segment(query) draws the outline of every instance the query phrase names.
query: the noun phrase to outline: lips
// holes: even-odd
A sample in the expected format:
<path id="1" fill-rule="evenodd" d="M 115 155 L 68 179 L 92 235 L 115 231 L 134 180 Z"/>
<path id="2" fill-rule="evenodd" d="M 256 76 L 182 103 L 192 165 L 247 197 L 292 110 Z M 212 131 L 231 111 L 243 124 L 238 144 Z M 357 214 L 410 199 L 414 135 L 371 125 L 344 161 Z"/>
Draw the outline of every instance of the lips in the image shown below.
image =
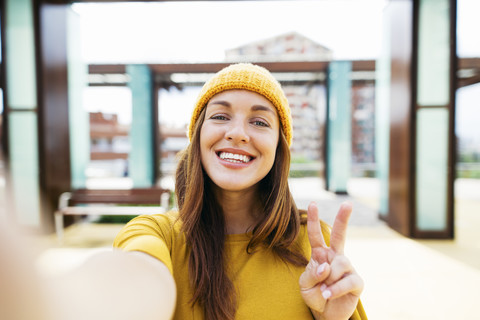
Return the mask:
<path id="1" fill-rule="evenodd" d="M 253 158 L 247 155 L 234 153 L 228 152 L 219 152 L 218 154 L 219 158 L 220 158 L 223 160 L 234 163 L 247 163 Z"/>

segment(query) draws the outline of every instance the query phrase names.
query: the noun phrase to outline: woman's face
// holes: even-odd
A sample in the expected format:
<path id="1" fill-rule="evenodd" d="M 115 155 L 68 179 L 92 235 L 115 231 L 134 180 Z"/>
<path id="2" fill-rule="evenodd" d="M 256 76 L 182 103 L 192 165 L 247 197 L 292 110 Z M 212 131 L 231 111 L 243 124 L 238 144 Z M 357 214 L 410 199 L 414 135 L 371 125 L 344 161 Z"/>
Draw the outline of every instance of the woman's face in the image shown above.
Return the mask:
<path id="1" fill-rule="evenodd" d="M 273 165 L 279 137 L 279 119 L 275 108 L 271 102 L 262 95 L 246 90 L 230 90 L 219 93 L 211 98 L 206 107 L 205 119 L 200 132 L 200 139 L 201 161 L 204 169 L 212 181 L 221 189 L 231 191 L 238 191 L 247 189 L 257 184 L 269 172 Z"/>

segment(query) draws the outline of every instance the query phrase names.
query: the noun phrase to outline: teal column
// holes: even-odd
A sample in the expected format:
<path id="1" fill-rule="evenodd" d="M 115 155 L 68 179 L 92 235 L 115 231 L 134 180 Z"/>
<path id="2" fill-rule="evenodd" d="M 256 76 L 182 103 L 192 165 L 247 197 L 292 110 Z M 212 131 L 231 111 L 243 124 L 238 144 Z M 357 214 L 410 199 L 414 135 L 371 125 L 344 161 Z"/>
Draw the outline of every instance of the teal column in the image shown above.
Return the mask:
<path id="1" fill-rule="evenodd" d="M 453 183 L 454 161 L 452 156 L 454 139 L 453 135 L 454 129 L 454 88 L 451 88 L 451 79 L 455 76 L 451 66 L 456 52 L 452 43 L 451 26 L 455 11 L 455 1 L 447 0 L 420 0 L 418 6 L 419 27 L 418 42 L 418 64 L 416 106 L 415 169 L 415 236 L 422 237 L 453 237 Z"/>
<path id="2" fill-rule="evenodd" d="M 36 79 L 33 7 L 32 0 L 6 0 L 5 25 L 6 50 L 5 54 L 6 74 L 6 99 L 5 114 L 8 118 L 9 158 L 9 170 L 7 184 L 9 210 L 13 211 L 15 219 L 20 225 L 31 227 L 40 227 L 40 210 L 39 174 L 37 113 L 38 102 L 36 91 L 37 86 Z"/>
<path id="3" fill-rule="evenodd" d="M 72 10 L 67 10 L 67 45 L 68 67 L 68 95 L 69 117 L 70 151 L 71 189 L 86 188 L 86 169 L 90 160 L 90 143 L 89 116 L 83 106 L 83 90 L 87 83 L 87 79 L 88 69 L 86 64 L 82 61 L 80 43 L 78 39 L 80 39 L 80 23 L 79 16 Z"/>
<path id="4" fill-rule="evenodd" d="M 330 63 L 328 70 L 327 115 L 327 131 L 326 180 L 326 189 L 339 194 L 347 192 L 347 182 L 350 177 L 351 167 L 351 66 L 351 62 L 345 61 L 334 61 Z"/>
<path id="5" fill-rule="evenodd" d="M 378 179 L 380 187 L 379 194 L 379 215 L 385 219 L 388 215 L 389 204 L 388 200 L 389 192 L 389 172 L 390 138 L 390 92 L 391 70 L 390 36 L 391 32 L 389 29 L 390 25 L 384 15 L 382 41 L 382 47 L 380 56 L 376 62 L 376 82 L 375 119 L 375 148 L 376 178 Z"/>
<path id="6" fill-rule="evenodd" d="M 154 185 L 155 170 L 153 136 L 153 121 L 157 121 L 153 117 L 153 79 L 151 71 L 147 65 L 127 65 L 127 72 L 129 79 L 129 84 L 132 94 L 132 121 L 130 131 L 130 140 L 131 150 L 129 156 L 129 176 L 133 181 L 134 187 L 149 187 Z"/>

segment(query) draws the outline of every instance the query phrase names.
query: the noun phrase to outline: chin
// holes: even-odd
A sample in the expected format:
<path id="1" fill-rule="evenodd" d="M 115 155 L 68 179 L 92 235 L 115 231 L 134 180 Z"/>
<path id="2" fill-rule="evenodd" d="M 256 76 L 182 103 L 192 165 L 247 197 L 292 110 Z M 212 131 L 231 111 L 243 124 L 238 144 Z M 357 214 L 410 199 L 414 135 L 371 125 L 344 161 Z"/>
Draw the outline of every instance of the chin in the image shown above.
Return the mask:
<path id="1" fill-rule="evenodd" d="M 222 179 L 221 181 L 217 181 L 213 180 L 212 181 L 216 186 L 217 187 L 222 190 L 225 191 L 237 192 L 247 190 L 257 185 L 258 181 L 250 182 L 241 182 L 233 180 L 234 179 L 224 180 Z"/>
<path id="2" fill-rule="evenodd" d="M 218 185 L 217 183 L 217 187 L 224 191 L 238 192 L 249 189 L 253 186 L 251 185 L 245 185 L 247 186 L 235 184 L 222 184 Z"/>

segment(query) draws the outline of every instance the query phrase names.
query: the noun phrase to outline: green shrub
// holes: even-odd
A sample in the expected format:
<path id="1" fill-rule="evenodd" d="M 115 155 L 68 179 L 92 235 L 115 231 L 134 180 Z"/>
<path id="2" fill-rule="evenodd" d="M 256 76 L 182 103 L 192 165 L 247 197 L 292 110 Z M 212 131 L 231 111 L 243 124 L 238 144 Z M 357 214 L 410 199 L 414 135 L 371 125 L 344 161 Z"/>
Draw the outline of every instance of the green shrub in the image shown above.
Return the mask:
<path id="1" fill-rule="evenodd" d="M 97 221 L 96 219 L 96 223 L 115 224 L 125 224 L 138 215 L 101 215 Z"/>

